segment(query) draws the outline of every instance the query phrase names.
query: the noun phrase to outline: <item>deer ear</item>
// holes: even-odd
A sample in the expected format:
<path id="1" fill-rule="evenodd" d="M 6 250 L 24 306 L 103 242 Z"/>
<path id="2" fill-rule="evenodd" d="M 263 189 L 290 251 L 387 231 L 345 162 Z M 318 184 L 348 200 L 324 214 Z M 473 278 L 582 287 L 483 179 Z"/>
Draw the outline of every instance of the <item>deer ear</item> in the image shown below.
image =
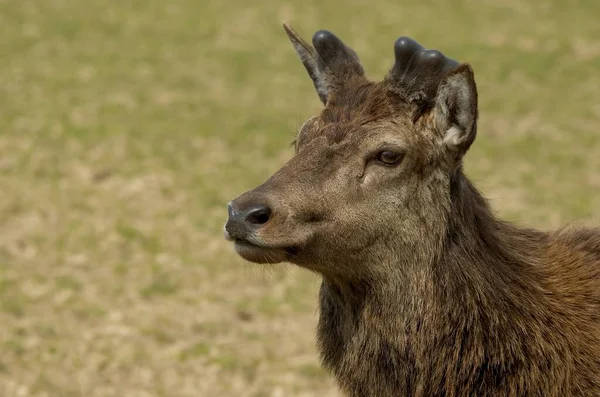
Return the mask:
<path id="1" fill-rule="evenodd" d="M 312 80 L 320 100 L 325 104 L 327 97 L 327 88 L 324 80 L 324 76 L 320 73 L 317 62 L 318 60 L 318 55 L 312 46 L 307 43 L 288 25 L 285 22 L 283 25 L 284 29 L 296 52 Z"/>
<path id="2" fill-rule="evenodd" d="M 461 64 L 443 77 L 438 87 L 434 105 L 435 127 L 443 138 L 443 143 L 446 148 L 453 153 L 457 161 L 465 154 L 475 139 L 476 134 L 478 113 L 477 92 L 473 71 L 469 64 Z"/>
<path id="3" fill-rule="evenodd" d="M 328 96 L 333 89 L 342 87 L 351 75 L 364 75 L 363 69 L 355 52 L 344 44 L 339 38 L 332 33 L 324 30 L 317 31 L 312 38 L 313 46 L 310 45 L 305 41 L 288 25 L 284 23 L 283 25 L 286 32 L 300 59 L 312 80 L 316 90 L 323 104 L 327 103 Z"/>

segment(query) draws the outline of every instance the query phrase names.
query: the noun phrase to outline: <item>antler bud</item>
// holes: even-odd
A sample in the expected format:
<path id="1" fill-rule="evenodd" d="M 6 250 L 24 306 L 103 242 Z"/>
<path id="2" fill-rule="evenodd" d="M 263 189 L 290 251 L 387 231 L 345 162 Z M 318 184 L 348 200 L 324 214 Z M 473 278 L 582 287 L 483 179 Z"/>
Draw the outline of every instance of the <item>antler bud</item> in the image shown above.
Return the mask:
<path id="1" fill-rule="evenodd" d="M 401 37 L 394 43 L 395 63 L 388 76 L 388 80 L 391 80 L 396 91 L 408 99 L 419 99 L 432 100 L 435 96 L 439 84 L 441 80 L 447 73 L 456 68 L 459 64 L 458 62 L 445 56 L 441 52 L 434 50 L 426 49 L 413 39 L 406 37 Z"/>

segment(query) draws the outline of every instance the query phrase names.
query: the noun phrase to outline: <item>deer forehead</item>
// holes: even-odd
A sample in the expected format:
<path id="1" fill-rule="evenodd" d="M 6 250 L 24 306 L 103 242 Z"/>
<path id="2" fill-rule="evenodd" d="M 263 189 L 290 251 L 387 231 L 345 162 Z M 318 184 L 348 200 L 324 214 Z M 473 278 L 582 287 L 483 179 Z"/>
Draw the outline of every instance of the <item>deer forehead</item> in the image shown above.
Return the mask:
<path id="1" fill-rule="evenodd" d="M 367 139 L 374 135 L 369 132 L 379 132 L 388 131 L 397 135 L 411 130 L 413 109 L 409 105 L 394 98 L 395 94 L 382 84 L 369 83 L 360 85 L 334 96 L 320 114 L 305 121 L 299 130 L 297 143 L 301 146 L 318 137 L 326 137 L 327 145 L 336 145 L 351 140 L 358 141 Z"/>
<path id="2" fill-rule="evenodd" d="M 336 151 L 343 151 L 348 153 L 361 152 L 378 149 L 390 148 L 394 147 L 417 153 L 421 153 L 436 144 L 439 139 L 432 130 L 433 119 L 428 117 L 414 124 L 408 115 L 397 114 L 383 119 L 374 120 L 362 118 L 338 121 L 332 121 L 319 116 L 313 117 L 304 122 L 297 135 L 296 146 L 298 150 L 305 147 L 310 150 L 309 146 L 313 148 L 327 146 L 329 154 Z"/>

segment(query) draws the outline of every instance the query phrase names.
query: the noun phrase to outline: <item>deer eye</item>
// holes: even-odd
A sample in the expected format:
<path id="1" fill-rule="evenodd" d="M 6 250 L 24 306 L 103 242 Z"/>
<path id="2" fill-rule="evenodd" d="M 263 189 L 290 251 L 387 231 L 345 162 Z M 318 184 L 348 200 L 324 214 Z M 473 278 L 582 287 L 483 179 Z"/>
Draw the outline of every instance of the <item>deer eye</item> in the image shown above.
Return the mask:
<path id="1" fill-rule="evenodd" d="M 391 151 L 386 150 L 378 153 L 376 159 L 381 163 L 389 166 L 398 164 L 403 158 L 404 157 L 402 153 Z"/>

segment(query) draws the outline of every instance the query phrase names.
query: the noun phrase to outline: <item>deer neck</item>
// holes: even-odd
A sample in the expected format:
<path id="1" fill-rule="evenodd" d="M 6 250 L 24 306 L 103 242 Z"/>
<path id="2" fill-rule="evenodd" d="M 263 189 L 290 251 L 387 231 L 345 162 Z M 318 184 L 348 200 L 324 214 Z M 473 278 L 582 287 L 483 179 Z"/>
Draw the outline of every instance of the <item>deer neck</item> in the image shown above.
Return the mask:
<path id="1" fill-rule="evenodd" d="M 349 368 L 359 369 L 364 361 L 385 373 L 395 372 L 397 385 L 411 392 L 420 378 L 428 378 L 431 386 L 449 376 L 458 376 L 452 360 L 461 355 L 470 356 L 471 364 L 485 366 L 484 357 L 495 356 L 514 362 L 528 350 L 528 343 L 540 339 L 544 313 L 543 297 L 539 291 L 543 290 L 543 278 L 536 265 L 537 249 L 545 237 L 543 233 L 518 229 L 495 219 L 483 198 L 460 172 L 453 186 L 451 211 L 442 241 L 431 245 L 440 247 L 438 251 L 414 256 L 415 264 L 407 271 L 370 281 L 356 282 L 343 282 L 325 277 L 321 289 L 318 340 L 324 364 L 346 381 L 367 382 L 359 372 L 344 374 Z M 494 337 L 512 341 L 509 347 L 496 346 L 489 339 Z M 389 263 L 388 268 L 402 267 L 401 263 Z"/>

